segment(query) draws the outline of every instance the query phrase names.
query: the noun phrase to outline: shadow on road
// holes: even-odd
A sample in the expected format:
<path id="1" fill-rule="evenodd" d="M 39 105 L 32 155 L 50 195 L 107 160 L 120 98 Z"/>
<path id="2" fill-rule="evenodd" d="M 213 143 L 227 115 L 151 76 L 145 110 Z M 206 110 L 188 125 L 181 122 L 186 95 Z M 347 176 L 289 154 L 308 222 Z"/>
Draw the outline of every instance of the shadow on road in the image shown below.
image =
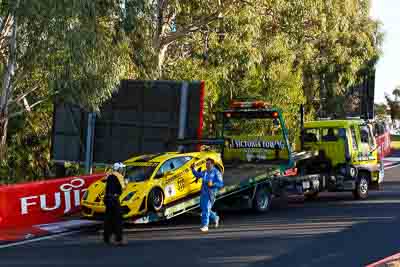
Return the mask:
<path id="1" fill-rule="evenodd" d="M 366 222 L 353 225 L 346 230 L 334 233 L 323 234 L 314 239 L 305 246 L 298 247 L 296 249 L 270 260 L 260 261 L 249 266 L 297 266 L 301 267 L 312 266 L 363 266 L 398 252 L 400 248 L 399 228 L 400 224 L 400 219 L 395 219 L 394 221 L 378 220 L 373 219 Z"/>

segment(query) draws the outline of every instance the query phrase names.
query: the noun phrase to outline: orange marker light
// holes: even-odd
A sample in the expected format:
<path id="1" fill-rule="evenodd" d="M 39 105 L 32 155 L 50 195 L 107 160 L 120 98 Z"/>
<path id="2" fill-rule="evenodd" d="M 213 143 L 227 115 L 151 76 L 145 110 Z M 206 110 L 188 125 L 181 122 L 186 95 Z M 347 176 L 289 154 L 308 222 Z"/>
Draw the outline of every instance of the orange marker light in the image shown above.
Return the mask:
<path id="1" fill-rule="evenodd" d="M 274 118 L 277 118 L 278 116 L 278 112 L 274 111 L 272 114 L 273 119 Z"/>

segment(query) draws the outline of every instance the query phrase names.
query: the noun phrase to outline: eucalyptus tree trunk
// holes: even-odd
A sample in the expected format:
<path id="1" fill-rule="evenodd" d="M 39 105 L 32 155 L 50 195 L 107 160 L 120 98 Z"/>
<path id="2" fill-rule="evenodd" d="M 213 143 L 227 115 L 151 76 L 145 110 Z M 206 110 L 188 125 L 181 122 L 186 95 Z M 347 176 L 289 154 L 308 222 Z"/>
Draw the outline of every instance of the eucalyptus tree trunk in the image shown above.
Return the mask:
<path id="1" fill-rule="evenodd" d="M 9 50 L 8 57 L 5 69 L 3 75 L 3 82 L 2 89 L 0 97 L 0 153 L 0 159 L 4 159 L 6 155 L 7 149 L 7 133 L 9 117 L 8 116 L 8 104 L 13 91 L 12 79 L 15 72 L 16 56 L 17 32 L 17 19 L 14 13 L 12 21 L 12 31 L 10 40 L 9 45 Z"/>

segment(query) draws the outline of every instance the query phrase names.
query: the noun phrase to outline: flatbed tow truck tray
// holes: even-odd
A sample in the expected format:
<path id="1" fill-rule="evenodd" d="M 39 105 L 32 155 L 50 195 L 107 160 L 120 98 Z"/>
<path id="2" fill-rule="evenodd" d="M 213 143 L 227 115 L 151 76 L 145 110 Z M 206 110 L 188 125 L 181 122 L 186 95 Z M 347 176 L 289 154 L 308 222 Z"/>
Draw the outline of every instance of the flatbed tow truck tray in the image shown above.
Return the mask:
<path id="1" fill-rule="evenodd" d="M 225 186 L 217 194 L 217 200 L 222 199 L 249 189 L 259 184 L 267 183 L 273 180 L 275 175 L 279 175 L 279 166 L 268 164 L 242 164 L 237 166 L 226 166 L 223 178 Z M 162 212 L 154 213 L 150 213 L 144 216 L 136 218 L 132 218 L 131 222 L 139 224 L 159 221 L 163 219 L 169 219 L 192 210 L 199 208 L 200 198 L 199 194 L 196 194 L 181 200 L 165 207 L 165 208 Z"/>

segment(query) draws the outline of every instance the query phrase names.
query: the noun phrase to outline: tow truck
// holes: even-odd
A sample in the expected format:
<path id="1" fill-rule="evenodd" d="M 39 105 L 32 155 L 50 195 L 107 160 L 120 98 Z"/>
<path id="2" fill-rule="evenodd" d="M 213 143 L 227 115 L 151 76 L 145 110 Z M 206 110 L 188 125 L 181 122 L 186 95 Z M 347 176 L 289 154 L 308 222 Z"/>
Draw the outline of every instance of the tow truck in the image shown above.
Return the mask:
<path id="1" fill-rule="evenodd" d="M 183 139 L 177 142 L 182 147 L 193 147 L 193 144 L 202 145 L 203 150 L 213 148 L 220 152 L 225 168 L 223 177 L 225 186 L 216 195 L 216 205 L 220 204 L 252 208 L 259 212 L 267 212 L 270 208 L 272 198 L 296 194 L 301 195 L 310 188 L 313 180 L 318 181 L 317 177 L 310 175 L 303 177 L 289 175 L 296 163 L 313 155 L 305 152 L 296 153 L 292 150 L 289 140 L 288 133 L 281 110 L 273 107 L 262 101 L 235 101 L 231 103 L 230 108 L 222 112 L 222 129 L 220 138 L 195 140 Z M 133 223 L 148 223 L 168 219 L 199 208 L 200 196 L 196 195 L 164 207 L 160 212 L 150 212 L 144 216 L 129 219 Z"/>
<path id="2" fill-rule="evenodd" d="M 202 149 L 214 149 L 220 152 L 224 165 L 224 173 L 223 177 L 225 186 L 216 195 L 216 206 L 248 207 L 260 212 L 267 212 L 270 208 L 272 198 L 280 198 L 285 202 L 288 195 L 299 195 L 304 196 L 308 199 L 316 197 L 320 191 L 351 191 L 356 199 L 367 199 L 369 188 L 379 187 L 383 180 L 383 165 L 377 160 L 377 146 L 372 134 L 371 125 L 359 120 L 323 120 L 304 123 L 301 118 L 301 133 L 295 144 L 297 152 L 292 149 L 282 111 L 263 101 L 233 101 L 229 109 L 222 111 L 222 128 L 220 137 L 205 139 L 182 139 L 177 142 L 181 148 L 190 147 L 194 145 L 202 145 Z M 140 224 L 166 220 L 199 208 L 200 200 L 200 195 L 192 195 L 189 197 L 165 206 L 160 211 L 148 213 L 142 216 L 130 218 L 128 222 Z"/>

